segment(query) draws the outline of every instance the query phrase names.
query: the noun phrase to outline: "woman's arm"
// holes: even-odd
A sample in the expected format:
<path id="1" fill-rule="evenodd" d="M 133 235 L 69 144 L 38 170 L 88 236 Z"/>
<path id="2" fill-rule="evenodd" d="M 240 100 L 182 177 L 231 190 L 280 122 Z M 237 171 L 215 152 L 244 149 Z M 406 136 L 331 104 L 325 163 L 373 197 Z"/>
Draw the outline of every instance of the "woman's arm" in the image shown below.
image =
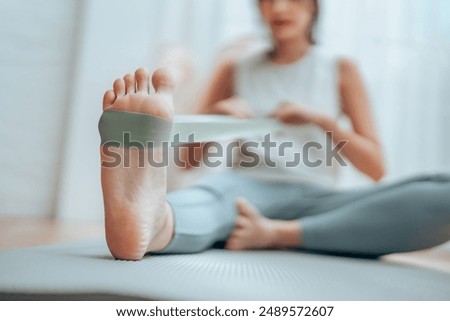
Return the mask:
<path id="1" fill-rule="evenodd" d="M 336 144 L 343 141 L 347 142 L 340 152 L 359 170 L 376 181 L 381 180 L 385 173 L 384 163 L 381 145 L 378 139 L 375 128 L 375 123 L 371 111 L 370 103 L 365 90 L 363 82 L 355 65 L 350 60 L 341 60 L 339 65 L 340 75 L 340 81 L 339 86 L 343 111 L 349 118 L 352 124 L 352 130 L 345 130 L 339 126 L 336 120 L 328 116 L 304 110 L 304 109 L 293 104 L 287 103 L 283 105 L 275 112 L 274 116 L 285 123 L 298 125 L 302 124 L 311 123 L 315 124 L 322 128 L 325 132 L 332 132 L 333 136 L 333 140 Z"/>
<path id="2" fill-rule="evenodd" d="M 384 177 L 385 173 L 384 161 L 382 147 L 377 134 L 371 107 L 362 79 L 357 68 L 354 63 L 348 60 L 340 60 L 340 85 L 341 101 L 344 114 L 348 116 L 351 121 L 353 131 L 345 131 L 340 128 L 335 121 L 324 121 L 321 127 L 326 131 L 332 131 L 334 135 L 334 141 L 349 141 L 343 149 L 343 155 L 358 169 L 376 181 L 380 180 Z"/>
<path id="3" fill-rule="evenodd" d="M 234 96 L 234 76 L 235 64 L 232 59 L 226 59 L 221 62 L 215 70 L 207 88 L 200 100 L 198 106 L 195 112 L 199 114 L 211 114 L 228 115 L 240 118 L 249 118 L 253 116 L 250 108 L 245 101 Z M 207 143 L 196 143 L 187 146 L 181 153 L 180 157 L 182 162 L 186 165 L 185 169 L 189 169 L 200 166 L 203 155 L 203 151 L 206 147 Z"/>
<path id="4" fill-rule="evenodd" d="M 210 81 L 206 89 L 203 94 L 200 98 L 199 104 L 196 112 L 202 114 L 209 114 L 214 113 L 213 108 L 215 104 L 223 100 L 225 100 L 233 96 L 234 92 L 234 62 L 230 59 L 226 59 L 218 64 L 218 65 L 214 71 Z"/>

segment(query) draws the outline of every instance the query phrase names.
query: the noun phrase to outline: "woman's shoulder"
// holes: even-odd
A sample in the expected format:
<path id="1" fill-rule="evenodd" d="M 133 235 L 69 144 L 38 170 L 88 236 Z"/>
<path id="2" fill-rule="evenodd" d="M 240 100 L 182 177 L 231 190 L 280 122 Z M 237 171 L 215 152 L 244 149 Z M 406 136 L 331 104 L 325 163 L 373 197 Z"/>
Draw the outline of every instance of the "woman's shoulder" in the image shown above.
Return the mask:
<path id="1" fill-rule="evenodd" d="M 349 57 L 345 56 L 340 56 L 338 59 L 338 64 L 339 70 L 342 75 L 349 75 L 354 74 L 359 72 L 358 70 L 358 66 L 355 60 Z"/>
<path id="2" fill-rule="evenodd" d="M 342 60 L 350 61 L 350 62 L 354 60 L 350 55 L 343 54 L 333 49 L 326 46 L 316 44 L 316 45 L 312 46 L 310 50 L 311 50 L 313 56 L 323 59 L 334 61 L 338 61 L 338 62 Z"/>

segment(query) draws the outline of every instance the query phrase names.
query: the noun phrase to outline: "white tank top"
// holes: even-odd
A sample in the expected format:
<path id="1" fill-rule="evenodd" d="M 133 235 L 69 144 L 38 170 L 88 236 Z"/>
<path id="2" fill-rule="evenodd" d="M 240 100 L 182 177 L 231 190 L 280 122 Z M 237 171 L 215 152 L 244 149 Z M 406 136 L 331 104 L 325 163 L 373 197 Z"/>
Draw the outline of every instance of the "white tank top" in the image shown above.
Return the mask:
<path id="1" fill-rule="evenodd" d="M 275 64 L 271 62 L 266 50 L 255 53 L 242 59 L 236 64 L 235 77 L 235 94 L 248 102 L 252 108 L 256 117 L 266 117 L 272 113 L 281 102 L 290 101 L 306 109 L 311 109 L 319 113 L 325 114 L 337 120 L 341 112 L 338 86 L 339 76 L 337 58 L 331 57 L 320 51 L 318 47 L 312 47 L 304 57 L 295 63 L 284 65 Z M 262 161 L 258 166 L 249 168 L 235 167 L 237 171 L 260 178 L 278 181 L 313 183 L 331 187 L 335 185 L 337 178 L 339 165 L 334 161 L 327 165 L 326 150 L 326 144 L 331 144 L 329 149 L 335 147 L 322 129 L 313 125 L 303 125 L 301 126 L 284 126 L 282 131 L 275 133 L 271 133 L 271 141 L 276 143 L 277 147 L 271 150 L 270 159 L 277 164 L 275 168 Z M 323 149 L 309 148 L 308 158 L 309 162 L 322 161 L 321 166 L 306 166 L 302 148 L 309 142 L 320 143 Z M 293 147 L 284 149 L 285 153 L 278 152 L 278 147 L 284 142 L 292 142 Z M 255 152 L 262 158 L 267 155 L 262 147 L 258 149 L 250 148 L 250 152 Z M 300 163 L 295 166 L 285 166 L 295 160 L 295 154 L 300 155 Z M 245 137 L 244 140 L 263 142 L 263 136 L 257 137 Z"/>

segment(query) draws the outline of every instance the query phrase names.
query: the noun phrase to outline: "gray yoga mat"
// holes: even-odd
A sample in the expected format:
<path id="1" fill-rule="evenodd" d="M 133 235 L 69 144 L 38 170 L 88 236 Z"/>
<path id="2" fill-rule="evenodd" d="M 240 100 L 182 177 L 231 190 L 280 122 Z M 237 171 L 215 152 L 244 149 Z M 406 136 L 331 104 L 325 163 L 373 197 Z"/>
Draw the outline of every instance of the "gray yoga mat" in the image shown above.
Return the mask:
<path id="1" fill-rule="evenodd" d="M 77 243 L 13 250 L 0 252 L 0 300 L 66 300 L 122 300 L 142 299 L 163 300 L 450 300 L 450 275 L 426 269 L 388 263 L 382 261 L 328 256 L 296 252 L 279 251 L 232 252 L 216 249 L 210 250 L 200 254 L 147 256 L 140 262 L 114 261 L 110 255 L 103 239 Z"/>

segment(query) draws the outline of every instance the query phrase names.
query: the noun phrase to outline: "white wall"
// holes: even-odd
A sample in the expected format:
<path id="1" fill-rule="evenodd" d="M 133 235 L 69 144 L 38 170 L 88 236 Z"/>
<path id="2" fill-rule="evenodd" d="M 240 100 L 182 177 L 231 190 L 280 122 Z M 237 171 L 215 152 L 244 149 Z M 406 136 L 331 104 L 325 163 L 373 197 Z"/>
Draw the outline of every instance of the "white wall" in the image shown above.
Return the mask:
<path id="1" fill-rule="evenodd" d="M 75 0 L 1 0 L 0 6 L 0 139 L 2 146 L 0 155 L 0 215 L 27 216 L 46 216 L 54 214 L 59 164 L 61 152 L 61 143 L 64 136 L 65 116 L 68 105 L 67 97 L 70 90 L 74 52 L 73 42 L 76 29 L 76 20 L 80 4 Z"/>
<path id="2" fill-rule="evenodd" d="M 421 173 L 450 172 L 450 148 L 446 140 L 450 135 L 450 110 L 448 106 L 450 99 L 450 0 L 346 0 L 340 1 L 322 0 L 325 9 L 322 13 L 323 29 L 322 41 L 331 51 L 347 55 L 355 59 L 359 65 L 368 88 L 388 166 L 388 180 L 396 180 Z"/>

